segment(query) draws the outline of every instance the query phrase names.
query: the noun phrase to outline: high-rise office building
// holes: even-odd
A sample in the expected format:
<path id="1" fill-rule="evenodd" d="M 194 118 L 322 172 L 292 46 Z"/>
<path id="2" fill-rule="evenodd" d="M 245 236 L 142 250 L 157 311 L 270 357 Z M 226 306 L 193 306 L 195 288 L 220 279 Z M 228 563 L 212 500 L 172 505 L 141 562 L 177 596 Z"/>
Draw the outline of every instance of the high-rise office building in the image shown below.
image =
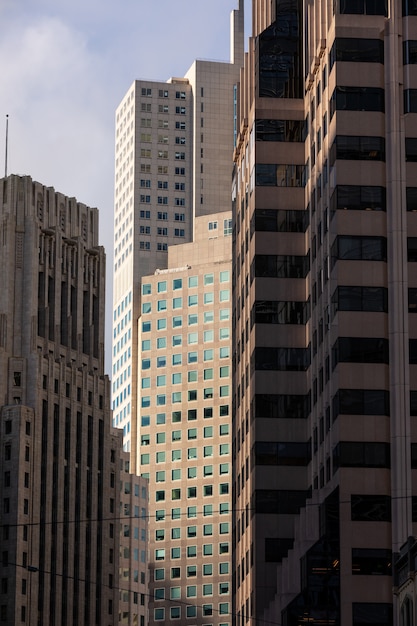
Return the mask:
<path id="1" fill-rule="evenodd" d="M 112 356 L 114 425 L 123 429 L 125 450 L 130 452 L 133 471 L 139 468 L 139 433 L 137 420 L 138 350 L 138 321 L 141 314 L 141 278 L 167 266 L 168 246 L 193 241 L 194 217 L 230 210 L 231 155 L 235 133 L 233 113 L 239 72 L 243 62 L 243 1 L 239 0 L 239 8 L 232 12 L 231 62 L 195 61 L 184 78 L 172 78 L 166 82 L 135 81 L 118 107 L 116 117 L 115 230 L 113 344 Z"/>
<path id="2" fill-rule="evenodd" d="M 73 624 L 113 626 L 118 623 L 118 577 L 121 432 L 110 428 L 110 385 L 104 373 L 104 312 L 105 258 L 103 249 L 98 246 L 98 212 L 26 177 L 12 175 L 0 180 L 1 211 L 0 236 L 1 271 L 0 284 L 0 442 L 0 521 L 1 560 L 0 565 L 0 622 L 10 625 L 25 624 L 48 626 Z"/>
<path id="3" fill-rule="evenodd" d="M 392 560 L 399 550 L 404 568 L 404 543 L 417 532 L 415 458 L 417 443 L 414 421 L 417 394 L 416 359 L 416 209 L 417 75 L 415 71 L 417 30 L 415 5 L 395 0 L 348 0 L 302 3 L 295 0 L 253 0 L 253 31 L 239 92 L 238 135 L 235 154 L 234 205 L 234 453 L 234 607 L 236 624 L 256 623 L 352 625 L 406 623 L 412 606 L 405 595 L 392 597 Z"/>
<path id="4" fill-rule="evenodd" d="M 231 615 L 231 349 L 231 211 L 196 218 L 194 242 L 169 247 L 167 268 L 142 279 L 142 312 L 139 331 L 141 358 L 138 369 L 139 377 L 140 462 L 142 476 L 149 478 L 150 624 L 167 623 L 213 624 L 217 626 L 230 624 Z"/>

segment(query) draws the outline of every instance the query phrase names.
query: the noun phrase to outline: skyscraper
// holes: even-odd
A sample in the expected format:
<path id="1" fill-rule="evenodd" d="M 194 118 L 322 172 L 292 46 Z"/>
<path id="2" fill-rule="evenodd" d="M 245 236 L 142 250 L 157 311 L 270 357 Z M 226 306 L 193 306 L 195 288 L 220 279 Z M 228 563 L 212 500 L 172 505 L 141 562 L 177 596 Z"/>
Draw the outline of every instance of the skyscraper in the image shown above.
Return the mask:
<path id="1" fill-rule="evenodd" d="M 303 4 L 295 0 L 253 1 L 253 31 L 239 92 L 238 139 L 235 153 L 234 204 L 234 442 L 235 460 L 234 501 L 234 605 L 236 624 L 273 622 L 293 626 L 304 623 L 344 625 L 392 624 L 398 608 L 392 594 L 392 559 L 409 537 L 416 534 L 414 456 L 417 448 L 413 417 L 416 413 L 416 286 L 414 269 L 416 242 L 416 144 L 415 7 L 407 3 L 360 0 Z"/>
<path id="2" fill-rule="evenodd" d="M 184 78 L 171 78 L 165 83 L 150 81 L 135 81 L 117 109 L 116 120 L 115 231 L 113 345 L 113 395 L 114 425 L 123 428 L 125 449 L 131 453 L 132 470 L 139 468 L 139 432 L 137 422 L 137 400 L 138 320 L 141 314 L 141 277 L 167 267 L 168 246 L 193 241 L 194 217 L 230 210 L 231 153 L 233 149 L 235 85 L 243 62 L 243 1 L 239 0 L 239 9 L 232 12 L 231 58 L 229 63 L 196 60 Z"/>
<path id="3" fill-rule="evenodd" d="M 138 369 L 139 375 L 140 466 L 142 476 L 149 478 L 150 624 L 184 622 L 219 625 L 230 624 L 231 596 L 231 317 L 231 211 L 195 218 L 195 241 L 169 248 L 167 268 L 142 279 L 142 312 L 139 331 L 141 358 Z"/>
<path id="4" fill-rule="evenodd" d="M 112 626 L 118 623 L 118 590 L 114 584 L 118 577 L 120 465 L 121 433 L 112 429 L 110 423 L 110 386 L 104 371 L 104 251 L 98 244 L 98 212 L 26 177 L 12 176 L 0 180 L 0 190 L 2 202 L 0 232 L 1 275 L 0 280 L 0 363 L 1 431 L 0 480 L 1 504 L 0 621 L 11 625 L 24 623 L 42 625 L 97 624 Z"/>

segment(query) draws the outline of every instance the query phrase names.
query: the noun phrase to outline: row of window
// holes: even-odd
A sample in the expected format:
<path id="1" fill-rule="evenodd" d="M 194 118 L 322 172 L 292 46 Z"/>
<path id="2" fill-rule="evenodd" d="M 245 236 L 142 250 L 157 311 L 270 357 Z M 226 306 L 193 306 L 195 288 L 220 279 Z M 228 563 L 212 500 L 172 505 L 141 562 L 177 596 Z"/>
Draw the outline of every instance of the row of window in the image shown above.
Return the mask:
<path id="1" fill-rule="evenodd" d="M 197 606 L 188 606 L 184 607 L 178 606 L 178 607 L 169 607 L 169 619 L 174 620 L 181 619 L 181 615 L 187 618 L 197 618 Z M 154 621 L 165 621 L 168 617 L 165 613 L 165 608 L 154 608 Z M 201 615 L 205 617 L 213 615 L 213 604 L 203 604 L 201 607 Z M 214 610 L 217 614 L 217 612 L 223 615 L 229 614 L 229 603 L 221 603 L 217 606 L 220 608 Z M 224 624 L 219 624 L 219 626 L 230 626 L 226 623 Z M 211 626 L 213 625 L 207 624 L 207 626 Z"/>
<path id="2" fill-rule="evenodd" d="M 160 189 L 168 190 L 169 186 L 168 181 L 157 180 L 157 188 Z M 140 179 L 140 187 L 142 188 L 146 188 L 150 189 L 151 187 L 151 179 Z M 176 191 L 185 191 L 185 183 L 181 182 L 175 182 L 174 186 Z"/>
<path id="3" fill-rule="evenodd" d="M 188 402 L 197 401 L 198 397 L 198 390 L 190 390 L 183 394 L 180 392 L 173 392 L 171 396 L 171 404 L 180 403 L 188 400 Z M 156 394 L 155 401 L 156 406 L 165 406 L 167 403 L 167 394 Z M 224 385 L 219 387 L 218 392 L 218 397 L 223 398 L 229 396 L 229 385 Z M 203 399 L 213 399 L 214 395 L 213 386 L 208 388 L 204 388 L 202 393 Z M 151 396 L 142 396 L 141 403 L 142 408 L 147 408 L 151 406 Z"/>
<path id="4" fill-rule="evenodd" d="M 146 377 L 142 378 L 142 389 L 154 387 L 156 382 L 156 387 L 167 386 L 167 378 L 165 374 L 159 375 L 154 379 L 154 383 L 151 385 L 150 377 Z M 173 385 L 180 384 L 186 380 L 185 374 L 183 379 L 183 372 L 176 372 L 171 375 L 171 384 Z M 208 368 L 203 370 L 203 380 L 214 380 L 214 372 L 213 368 Z M 225 378 L 229 377 L 229 366 L 224 366 L 219 368 L 219 378 Z M 146 370 L 150 368 L 150 359 L 142 359 L 142 369 Z M 188 382 L 194 382 L 195 380 L 194 375 L 192 381 L 188 377 Z M 190 375 L 196 371 L 189 371 Z"/>
<path id="5" fill-rule="evenodd" d="M 152 97 L 152 88 L 148 87 L 142 87 L 141 90 L 141 96 L 144 97 Z M 160 89 L 159 88 L 158 93 L 159 98 L 169 98 L 169 91 L 167 90 Z M 175 94 L 175 98 L 178 99 L 185 99 L 186 97 L 186 92 L 184 91 L 176 91 Z"/>
<path id="6" fill-rule="evenodd" d="M 153 201 L 151 195 L 147 194 L 140 194 L 139 201 L 143 204 L 149 204 Z M 175 206 L 185 206 L 185 198 L 174 197 L 172 204 Z M 168 196 L 157 196 L 157 204 L 167 205 L 169 204 L 169 200 Z"/>
<path id="7" fill-rule="evenodd" d="M 186 417 L 187 421 L 197 421 L 198 413 L 197 409 L 188 409 L 184 414 L 184 418 Z M 177 410 L 172 412 L 172 416 L 171 417 L 172 423 L 181 423 L 183 415 L 181 410 Z M 218 417 L 227 417 L 229 414 L 229 405 L 220 405 L 218 408 Z M 155 425 L 161 425 L 166 423 L 166 413 L 156 413 Z M 200 413 L 200 418 L 203 414 L 204 419 L 213 417 L 213 407 L 203 407 L 205 408 Z M 150 415 L 141 415 L 141 426 L 151 426 Z M 228 434 L 228 425 L 219 425 L 220 434 Z"/>
<path id="8" fill-rule="evenodd" d="M 140 133 L 140 143 L 152 143 L 153 138 L 151 133 Z M 157 140 L 158 143 L 166 145 L 169 143 L 169 135 L 158 135 Z M 175 144 L 180 145 L 186 145 L 186 138 L 177 136 L 175 139 Z M 151 121 L 151 120 L 142 119 L 141 122 L 144 123 L 147 128 L 151 126 L 145 123 Z"/>
<path id="9" fill-rule="evenodd" d="M 154 462 L 158 464 L 167 462 L 169 454 L 165 451 L 156 452 L 154 456 Z M 184 451 L 184 456 L 189 460 L 194 460 L 198 458 L 198 451 L 196 447 L 187 448 L 186 456 Z M 203 458 L 208 458 L 212 457 L 214 453 L 214 449 L 212 445 L 207 446 L 203 446 L 201 451 L 203 454 Z M 218 447 L 218 454 L 221 456 L 226 456 L 230 453 L 229 444 L 220 444 Z M 171 451 L 171 461 L 174 462 L 182 459 L 182 451 L 179 449 L 175 449 Z M 151 456 L 148 452 L 141 455 L 141 464 L 149 464 L 151 461 Z M 188 472 L 186 477 L 193 478 L 197 477 L 197 468 L 188 468 L 190 471 L 188 476 Z M 190 439 L 195 439 L 198 437 L 190 437 Z M 207 472 L 209 472 L 208 468 Z"/>
<path id="10" fill-rule="evenodd" d="M 170 587 L 169 592 L 169 599 L 180 599 L 181 595 L 185 590 L 181 587 Z M 166 599 L 166 587 L 154 589 L 154 600 L 158 601 Z M 196 585 L 192 585 L 185 588 L 186 597 L 197 597 L 198 593 L 198 589 Z M 213 589 L 211 584 L 205 584 L 201 586 L 201 595 L 213 595 Z M 229 593 L 229 583 L 223 582 L 219 583 L 218 592 L 220 595 Z M 219 574 L 223 575 L 229 573 L 229 562 L 219 563 Z M 213 564 L 205 564 L 203 574 L 205 576 L 209 576 L 213 575 Z"/>
<path id="11" fill-rule="evenodd" d="M 209 504 L 205 504 L 202 508 L 202 511 L 197 512 L 197 508 L 195 505 L 187 507 L 186 515 L 187 519 L 195 518 L 202 512 L 204 516 L 212 515 L 213 513 L 225 514 L 229 513 L 229 503 L 220 503 L 218 510 L 213 511 L 213 505 Z M 179 520 L 184 515 L 180 508 L 173 508 L 171 511 L 171 520 Z M 171 527 L 171 539 L 181 539 L 181 527 Z M 166 510 L 157 510 L 155 513 L 155 518 L 157 522 L 166 520 Z M 187 526 L 187 537 L 197 537 L 197 526 Z M 227 482 L 222 485 L 222 494 L 229 494 L 229 486 Z M 159 533 L 163 533 L 158 535 L 165 538 L 165 529 L 161 529 L 154 532 Z"/>
<path id="12" fill-rule="evenodd" d="M 151 241 L 140 240 L 139 243 L 139 249 L 143 251 L 151 251 Z M 185 229 L 181 229 L 175 228 L 173 232 L 174 237 L 178 237 L 183 238 L 185 237 Z M 157 242 L 157 251 L 167 251 L 168 247 L 168 243 L 163 243 Z M 167 236 L 162 233 L 161 234 L 163 236 Z"/>
<path id="13" fill-rule="evenodd" d="M 157 128 L 169 129 L 169 119 L 158 119 Z M 141 118 L 141 127 L 146 128 L 152 128 L 152 118 Z M 185 121 L 175 121 L 175 129 L 180 130 L 186 130 L 186 125 Z M 150 111 L 145 111 L 148 112 Z"/>
<path id="14" fill-rule="evenodd" d="M 173 291 L 183 288 L 183 278 L 176 278 L 172 280 L 171 287 Z M 205 286 L 214 284 L 215 277 L 213 273 L 203 275 L 203 283 Z M 223 271 L 219 272 L 219 281 L 222 283 L 230 281 L 230 273 L 227 269 Z M 198 287 L 199 281 L 199 276 L 190 276 L 188 279 L 188 287 L 191 288 Z M 157 293 L 167 292 L 167 281 L 163 280 L 158 282 L 156 287 Z M 142 295 L 152 295 L 152 285 L 148 283 L 144 283 L 142 286 Z"/>
<path id="15" fill-rule="evenodd" d="M 199 335 L 202 336 L 205 343 L 214 341 L 214 330 L 206 330 L 201 333 L 195 332 L 188 334 L 188 345 L 198 343 L 199 339 Z M 228 339 L 230 334 L 230 330 L 227 326 L 226 328 L 220 328 L 218 332 L 218 339 L 223 340 Z M 156 330 L 167 330 L 167 318 L 161 318 L 156 321 Z M 182 323 L 183 321 L 182 316 L 174 316 L 171 321 L 173 329 L 182 327 Z M 142 322 L 142 333 L 146 333 L 151 332 L 152 326 L 152 321 Z"/>
<path id="16" fill-rule="evenodd" d="M 142 314 L 150 314 L 152 311 L 152 304 L 156 305 L 156 310 L 159 312 L 168 310 L 168 300 L 164 299 L 163 300 L 151 301 L 145 301 L 142 305 Z M 206 292 L 200 300 L 200 304 L 203 303 L 205 305 L 214 303 L 214 292 Z M 178 309 L 182 309 L 184 305 L 182 296 L 171 299 L 171 305 L 173 310 Z M 188 296 L 187 303 L 188 308 L 199 305 L 199 296 L 196 294 Z M 221 302 L 226 302 L 230 300 L 230 289 L 225 290 L 220 290 L 218 294 L 219 300 Z M 230 319 L 230 309 L 220 309 L 219 314 L 219 318 L 221 321 Z M 205 323 L 214 321 L 214 310 L 210 311 L 204 312 L 204 321 Z M 188 324 L 198 324 L 198 318 L 197 313 L 188 315 Z"/>
<path id="17" fill-rule="evenodd" d="M 163 502 L 168 499 L 168 495 L 165 490 L 161 490 L 157 489 L 155 493 L 155 502 Z M 184 488 L 184 495 L 189 499 L 197 498 L 197 486 L 187 487 L 186 491 Z M 170 500 L 172 501 L 181 500 L 181 488 L 172 488 L 171 491 Z M 203 485 L 201 490 L 204 497 L 209 497 L 213 496 L 213 485 Z M 156 481 L 159 482 L 164 482 L 162 481 Z"/>
<path id="18" fill-rule="evenodd" d="M 165 580 L 165 568 L 156 568 L 154 571 L 154 580 L 157 581 L 161 580 Z M 174 567 L 169 570 L 170 579 L 176 579 L 181 578 L 181 567 Z M 218 546 L 218 554 L 229 554 L 229 543 L 220 543 Z M 197 566 L 187 566 L 186 571 L 186 577 L 195 577 L 197 574 Z M 209 556 L 213 555 L 213 544 L 205 544 L 205 552 L 204 556 Z M 207 575 L 213 575 L 212 574 L 204 574 Z M 205 570 L 209 572 L 209 569 Z"/>
<path id="19" fill-rule="evenodd" d="M 172 354 L 171 359 L 172 365 L 181 365 L 183 361 L 189 364 L 198 363 L 198 352 L 191 351 L 187 353 L 187 358 L 183 357 L 182 353 L 178 353 Z M 217 357 L 221 359 L 228 358 L 230 355 L 230 346 L 223 346 L 218 349 Z M 203 352 L 203 358 L 204 362 L 211 361 L 214 359 L 214 349 L 205 349 Z M 167 366 L 167 358 L 165 354 L 160 356 L 156 357 L 156 365 L 158 368 Z M 157 349 L 163 349 L 167 347 L 167 337 L 158 337 L 156 343 Z M 183 344 L 183 339 L 181 335 L 174 335 L 172 338 L 172 347 L 177 347 Z M 193 382 L 198 380 L 198 374 L 197 370 L 190 370 L 188 373 L 188 382 Z M 151 349 L 151 340 L 142 340 L 142 351 L 144 352 Z M 148 369 L 148 359 L 144 359 L 143 369 Z M 192 339 L 191 343 L 195 343 Z"/>
<path id="20" fill-rule="evenodd" d="M 170 479 L 171 481 L 182 480 L 183 478 L 181 469 L 171 470 L 171 476 L 169 479 L 169 471 L 167 479 L 167 472 L 164 470 L 157 471 L 155 474 L 155 479 L 158 484 Z M 202 477 L 210 477 L 214 475 L 213 465 L 207 465 L 203 467 Z M 187 470 L 187 478 L 189 479 L 198 478 L 198 467 L 189 467 Z M 224 475 L 229 473 L 229 464 L 223 463 L 218 466 L 218 472 L 220 476 Z M 192 498 L 196 497 L 196 487 L 189 487 L 187 492 L 188 496 Z M 178 497 L 174 497 L 174 492 L 172 495 L 172 499 L 181 499 Z M 179 490 L 175 490 L 176 493 Z"/>
<path id="21" fill-rule="evenodd" d="M 187 439 L 190 440 L 197 439 L 199 434 L 201 437 L 201 432 L 199 433 L 197 428 L 189 428 L 187 431 Z M 179 430 L 173 430 L 171 433 L 171 439 L 173 442 L 181 440 L 183 433 L 185 437 L 185 431 Z M 158 432 L 155 436 L 155 444 L 166 444 L 166 432 Z M 203 427 L 203 438 L 209 438 L 213 437 L 213 425 Z M 151 442 L 150 434 L 141 434 L 141 446 L 149 446 Z M 229 434 L 229 424 L 221 424 L 219 427 L 219 433 L 221 436 Z M 219 455 L 228 454 L 229 450 L 229 444 L 222 444 L 219 449 Z"/>

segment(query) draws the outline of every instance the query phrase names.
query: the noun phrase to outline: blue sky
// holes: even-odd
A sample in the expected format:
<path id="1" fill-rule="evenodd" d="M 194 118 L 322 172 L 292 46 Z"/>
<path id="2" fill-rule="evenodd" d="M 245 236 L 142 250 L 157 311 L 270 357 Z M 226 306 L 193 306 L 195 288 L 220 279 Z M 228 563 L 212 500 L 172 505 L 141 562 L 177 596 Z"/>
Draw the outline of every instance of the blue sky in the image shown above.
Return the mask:
<path id="1" fill-rule="evenodd" d="M 183 76 L 195 58 L 229 60 L 230 12 L 238 6 L 238 0 L 157 0 L 0 0 L 0 146 L 5 146 L 5 119 L 9 114 L 9 148 L 8 173 L 28 174 L 37 180 L 100 210 L 101 242 L 105 247 L 108 257 L 107 268 L 111 271 L 112 243 L 114 127 L 114 112 L 124 94 L 135 79 L 167 80 L 170 76 Z M 250 0 L 245 0 L 247 32 L 250 26 Z M 4 171 L 4 148 L 0 148 L 0 176 Z"/>

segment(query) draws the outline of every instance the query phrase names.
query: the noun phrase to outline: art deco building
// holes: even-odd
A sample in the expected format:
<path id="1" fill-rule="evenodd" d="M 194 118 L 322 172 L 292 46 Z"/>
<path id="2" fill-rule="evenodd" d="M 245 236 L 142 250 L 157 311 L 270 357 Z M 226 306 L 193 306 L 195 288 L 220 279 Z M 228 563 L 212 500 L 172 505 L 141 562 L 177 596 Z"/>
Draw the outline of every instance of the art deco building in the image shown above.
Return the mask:
<path id="1" fill-rule="evenodd" d="M 231 624 L 231 493 L 232 462 L 231 451 L 231 261 L 232 245 L 231 211 L 195 218 L 195 241 L 168 248 L 168 267 L 142 279 L 142 309 L 139 332 L 141 358 L 138 369 L 139 383 L 138 395 L 140 428 L 140 464 L 142 476 L 149 478 L 150 624 L 168 623 L 210 624 L 224 626 Z"/>
<path id="2" fill-rule="evenodd" d="M 231 156 L 235 133 L 233 112 L 236 93 L 234 87 L 238 80 L 240 67 L 243 63 L 243 1 L 239 0 L 239 8 L 231 13 L 231 62 L 195 61 L 184 78 L 171 78 L 167 82 L 135 81 L 123 99 L 116 112 L 115 197 L 115 231 L 113 349 L 113 395 L 114 425 L 123 428 L 125 449 L 131 453 L 132 471 L 139 468 L 139 432 L 137 424 L 138 346 L 138 321 L 141 309 L 140 278 L 167 267 L 168 246 L 193 241 L 194 217 L 230 210 Z"/>
<path id="3" fill-rule="evenodd" d="M 234 462 L 234 608 L 236 625 L 250 623 L 295 626 L 307 623 L 357 626 L 413 623 L 407 616 L 416 614 L 412 596 L 404 594 L 404 556 L 416 533 L 416 466 L 417 434 L 415 424 L 417 390 L 416 341 L 417 143 L 416 7 L 410 3 L 387 0 L 344 0 L 304 3 L 293 0 L 253 0 L 253 32 L 240 84 L 234 187 Z M 397 552 L 402 569 L 401 594 L 393 596 L 392 561 Z"/>
<path id="4" fill-rule="evenodd" d="M 104 371 L 104 310 L 105 258 L 103 249 L 98 246 L 98 212 L 30 179 L 14 175 L 0 180 L 0 240 L 1 270 L 0 283 L 0 532 L 1 549 L 0 572 L 0 622 L 9 625 L 26 624 L 43 626 L 88 625 L 115 626 L 118 622 L 118 572 L 121 433 L 110 427 L 110 386 Z"/>

